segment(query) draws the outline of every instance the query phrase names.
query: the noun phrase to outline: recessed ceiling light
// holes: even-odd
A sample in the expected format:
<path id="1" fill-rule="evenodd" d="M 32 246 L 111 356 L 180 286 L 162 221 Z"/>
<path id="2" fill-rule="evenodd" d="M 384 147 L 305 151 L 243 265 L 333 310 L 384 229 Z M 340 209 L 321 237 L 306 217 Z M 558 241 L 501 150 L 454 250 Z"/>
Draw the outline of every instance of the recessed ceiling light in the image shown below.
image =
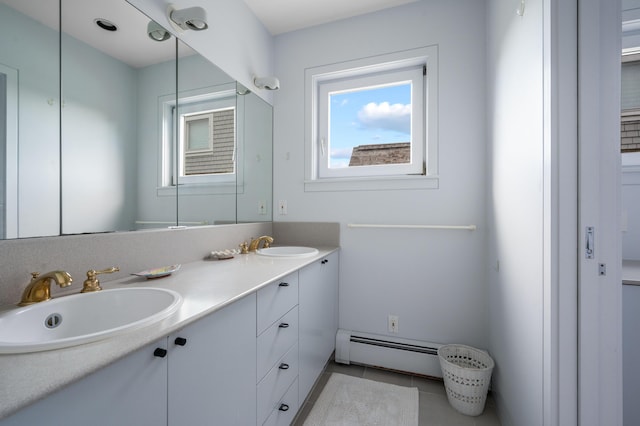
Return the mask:
<path id="1" fill-rule="evenodd" d="M 117 26 L 108 20 L 107 20 L 103 18 L 98 18 L 93 21 L 99 26 L 99 27 L 107 31 L 117 31 Z"/>

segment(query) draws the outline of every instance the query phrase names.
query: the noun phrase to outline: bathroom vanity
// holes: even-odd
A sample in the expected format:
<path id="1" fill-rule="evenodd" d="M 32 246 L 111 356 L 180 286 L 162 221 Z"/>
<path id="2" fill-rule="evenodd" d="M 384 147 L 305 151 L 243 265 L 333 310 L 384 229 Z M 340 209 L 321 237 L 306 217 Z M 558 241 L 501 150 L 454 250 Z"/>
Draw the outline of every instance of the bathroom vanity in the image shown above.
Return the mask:
<path id="1" fill-rule="evenodd" d="M 302 258 L 268 258 L 253 253 L 222 261 L 200 261 L 186 264 L 172 276 L 156 280 L 129 278 L 103 284 L 105 288 L 144 286 L 168 288 L 181 293 L 184 301 L 176 313 L 158 323 L 97 342 L 67 348 L 35 353 L 0 355 L 0 391 L 2 426 L 27 424 L 104 425 L 124 424 L 155 425 L 188 425 L 211 424 L 238 425 L 287 425 L 291 423 L 334 349 L 337 326 L 339 251 L 335 248 L 320 248 L 318 255 Z"/>

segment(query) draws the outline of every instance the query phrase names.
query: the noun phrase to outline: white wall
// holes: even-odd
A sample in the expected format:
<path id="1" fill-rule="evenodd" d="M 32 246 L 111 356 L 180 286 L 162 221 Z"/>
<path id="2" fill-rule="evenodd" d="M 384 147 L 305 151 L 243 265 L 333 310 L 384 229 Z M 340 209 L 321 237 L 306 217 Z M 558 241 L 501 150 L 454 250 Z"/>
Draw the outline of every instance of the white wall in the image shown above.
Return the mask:
<path id="1" fill-rule="evenodd" d="M 137 109 L 137 70 L 66 34 L 62 40 L 63 91 L 61 176 L 62 204 L 62 234 L 69 234 L 132 229 L 136 209 Z"/>
<path id="2" fill-rule="evenodd" d="M 238 223 L 243 223 L 271 219 L 273 214 L 272 188 L 273 184 L 272 180 L 273 148 L 272 138 L 273 132 L 273 116 L 272 107 L 265 101 L 251 93 L 237 97 L 237 138 L 242 144 L 242 150 L 238 155 L 238 172 L 241 176 L 242 185 L 238 185 L 236 197 L 236 217 Z M 264 205 L 264 210 L 259 209 L 259 204 Z"/>
<path id="3" fill-rule="evenodd" d="M 527 2 L 525 15 L 519 18 L 511 5 L 499 0 L 489 0 L 487 10 L 488 46 L 488 168 L 487 195 L 490 236 L 488 253 L 490 297 L 490 350 L 496 362 L 494 373 L 494 394 L 502 423 L 506 425 L 542 425 L 543 391 L 543 136 L 543 13 L 541 1 Z"/>
<path id="4" fill-rule="evenodd" d="M 331 221 L 341 223 L 340 328 L 387 335 L 387 314 L 399 315 L 399 337 L 445 343 L 458 342 L 486 348 L 488 344 L 487 320 L 488 312 L 488 289 L 485 277 L 485 79 L 485 20 L 484 3 L 473 0 L 429 0 L 286 34 L 276 37 L 276 75 L 280 78 L 281 88 L 274 96 L 274 200 L 288 200 L 288 216 L 274 215 L 274 221 Z M 409 49 L 437 44 L 439 55 L 439 189 L 431 190 L 304 192 L 305 97 L 304 74 L 306 68 Z M 478 231 L 390 230 L 347 229 L 347 223 L 430 224 L 477 224 Z"/>
<path id="5" fill-rule="evenodd" d="M 0 49 L 4 64 L 17 70 L 19 81 L 19 113 L 18 132 L 20 140 L 20 148 L 18 160 L 18 205 L 7 206 L 8 209 L 16 209 L 19 219 L 17 236 L 22 237 L 49 235 L 58 235 L 60 230 L 59 173 L 59 104 L 60 98 L 58 66 L 59 62 L 58 33 L 4 5 L 0 5 L 0 26 L 3 35 L 0 39 Z M 30 117 L 38 116 L 38 123 L 34 124 Z M 15 38 L 15 34 L 21 34 L 19 38 Z"/>

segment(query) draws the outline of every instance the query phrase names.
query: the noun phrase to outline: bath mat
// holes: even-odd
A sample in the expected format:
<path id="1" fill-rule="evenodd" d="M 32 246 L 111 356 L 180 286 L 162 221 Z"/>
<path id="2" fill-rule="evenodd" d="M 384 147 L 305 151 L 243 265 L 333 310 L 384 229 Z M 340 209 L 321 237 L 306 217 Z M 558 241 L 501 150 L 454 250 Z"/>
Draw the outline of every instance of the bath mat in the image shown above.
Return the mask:
<path id="1" fill-rule="evenodd" d="M 373 425 L 418 426 L 419 394 L 417 388 L 404 387 L 350 376 L 336 373 L 332 373 L 328 381 L 304 423 L 305 426 L 366 426 Z"/>

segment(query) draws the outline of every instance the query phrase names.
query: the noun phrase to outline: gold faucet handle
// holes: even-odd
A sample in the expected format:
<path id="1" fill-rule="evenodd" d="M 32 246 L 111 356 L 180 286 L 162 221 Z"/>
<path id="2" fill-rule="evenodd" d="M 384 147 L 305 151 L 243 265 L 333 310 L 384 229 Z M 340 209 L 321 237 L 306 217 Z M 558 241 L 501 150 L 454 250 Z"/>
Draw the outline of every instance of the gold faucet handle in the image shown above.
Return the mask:
<path id="1" fill-rule="evenodd" d="M 98 274 L 102 274 L 118 272 L 120 269 L 114 266 L 110 268 L 102 270 L 97 271 L 95 270 L 91 270 L 87 271 L 87 278 L 83 284 L 83 288 L 80 293 L 83 293 L 103 290 L 97 277 Z"/>
<path id="2" fill-rule="evenodd" d="M 119 267 L 113 266 L 115 267 L 113 267 L 98 271 L 92 270 L 87 272 L 88 275 L 90 273 L 88 272 L 92 272 L 96 275 L 101 274 L 112 273 L 120 271 Z"/>
<path id="3" fill-rule="evenodd" d="M 248 249 L 248 245 L 246 241 L 242 243 L 238 245 L 239 246 L 241 250 L 241 254 L 247 254 L 249 253 Z"/>

